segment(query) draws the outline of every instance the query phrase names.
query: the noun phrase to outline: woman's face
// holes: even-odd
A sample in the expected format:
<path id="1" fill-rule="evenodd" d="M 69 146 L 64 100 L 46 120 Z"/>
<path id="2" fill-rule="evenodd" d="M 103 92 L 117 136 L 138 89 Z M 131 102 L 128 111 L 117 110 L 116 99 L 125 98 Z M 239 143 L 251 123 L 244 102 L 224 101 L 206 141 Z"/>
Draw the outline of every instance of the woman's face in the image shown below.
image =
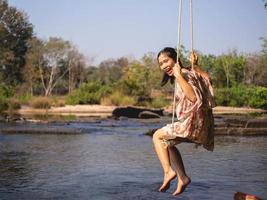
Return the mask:
<path id="1" fill-rule="evenodd" d="M 158 61 L 160 69 L 167 73 L 169 76 L 173 76 L 173 71 L 172 67 L 173 68 L 175 64 L 174 60 L 166 55 L 167 54 L 162 53 L 162 55 L 161 53 L 158 59 Z"/>

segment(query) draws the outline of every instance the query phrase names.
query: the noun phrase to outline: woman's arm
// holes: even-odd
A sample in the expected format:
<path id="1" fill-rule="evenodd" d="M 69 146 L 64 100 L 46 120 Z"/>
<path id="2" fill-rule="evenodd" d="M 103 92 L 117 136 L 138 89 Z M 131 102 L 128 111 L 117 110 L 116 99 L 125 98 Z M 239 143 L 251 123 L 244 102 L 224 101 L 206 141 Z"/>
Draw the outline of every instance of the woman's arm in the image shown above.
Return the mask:
<path id="1" fill-rule="evenodd" d="M 180 68 L 179 64 L 175 64 L 174 68 L 173 66 L 174 76 L 176 77 L 177 81 L 179 84 L 186 97 L 192 102 L 195 102 L 197 99 L 194 91 L 191 85 L 186 81 L 182 75 L 181 70 L 181 66 Z"/>

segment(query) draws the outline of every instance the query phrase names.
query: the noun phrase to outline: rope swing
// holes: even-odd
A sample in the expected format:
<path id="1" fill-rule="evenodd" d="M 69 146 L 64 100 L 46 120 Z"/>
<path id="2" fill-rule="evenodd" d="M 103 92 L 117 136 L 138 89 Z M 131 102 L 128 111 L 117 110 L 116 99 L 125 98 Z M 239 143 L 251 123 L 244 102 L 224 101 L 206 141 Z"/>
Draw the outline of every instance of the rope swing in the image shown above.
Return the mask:
<path id="1" fill-rule="evenodd" d="M 193 11 L 192 4 L 192 0 L 190 0 L 190 31 L 191 35 L 190 33 L 191 37 L 191 41 L 190 39 L 191 43 L 191 53 L 195 52 L 194 51 L 193 44 Z M 194 66 L 193 59 L 191 59 L 191 64 L 192 70 L 194 70 Z"/>
<path id="2" fill-rule="evenodd" d="M 178 31 L 177 48 L 177 58 L 176 63 L 178 63 L 179 62 L 181 46 L 181 25 L 182 7 L 182 1 L 184 0 L 179 0 L 179 7 L 178 24 Z M 192 0 L 188 0 L 190 1 L 190 36 L 191 48 L 191 52 L 192 54 L 194 50 L 193 49 L 193 15 L 192 4 Z M 174 120 L 176 104 L 176 99 L 175 95 L 177 88 L 177 83 L 175 78 L 174 88 L 173 101 L 172 124 L 172 132 L 174 132 Z M 194 69 L 194 64 L 192 58 L 191 60 L 191 65 L 193 71 Z"/>

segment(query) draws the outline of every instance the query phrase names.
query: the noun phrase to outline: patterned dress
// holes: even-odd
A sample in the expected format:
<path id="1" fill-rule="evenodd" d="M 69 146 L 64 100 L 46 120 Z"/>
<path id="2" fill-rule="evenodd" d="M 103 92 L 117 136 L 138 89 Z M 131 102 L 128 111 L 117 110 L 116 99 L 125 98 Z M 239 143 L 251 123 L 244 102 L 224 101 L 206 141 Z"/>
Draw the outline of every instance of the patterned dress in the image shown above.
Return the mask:
<path id="1" fill-rule="evenodd" d="M 176 111 L 177 121 L 173 124 L 168 124 L 161 129 L 167 134 L 163 142 L 166 146 L 175 145 L 175 139 L 182 138 L 203 146 L 205 148 L 210 151 L 213 151 L 214 147 L 214 121 L 212 111 L 212 107 L 215 106 L 213 89 L 209 80 L 193 70 L 182 69 L 183 76 L 191 86 L 195 93 L 197 99 L 195 102 L 191 102 L 184 94 L 178 83 L 177 82 L 175 94 L 176 98 Z"/>

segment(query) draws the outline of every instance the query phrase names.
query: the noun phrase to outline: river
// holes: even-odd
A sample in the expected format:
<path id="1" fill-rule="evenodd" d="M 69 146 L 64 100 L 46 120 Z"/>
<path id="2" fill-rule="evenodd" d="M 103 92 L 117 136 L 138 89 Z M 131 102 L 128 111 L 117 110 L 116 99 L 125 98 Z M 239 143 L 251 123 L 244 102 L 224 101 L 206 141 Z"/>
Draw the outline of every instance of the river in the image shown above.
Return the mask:
<path id="1" fill-rule="evenodd" d="M 156 122 L 152 123 L 138 120 L 117 120 L 108 119 L 87 123 L 73 123 L 61 125 L 84 130 L 81 134 L 8 134 L 0 133 L 0 199 L 28 199 L 94 199 L 98 200 L 117 199 L 151 199 L 156 200 L 175 199 L 196 200 L 203 199 L 218 200 L 233 199 L 234 192 L 239 191 L 256 195 L 263 198 L 267 198 L 267 137 L 241 137 L 219 136 L 215 139 L 215 152 L 209 152 L 201 147 L 195 148 L 193 144 L 182 144 L 178 145 L 184 160 L 187 173 L 191 178 L 192 182 L 183 194 L 178 197 L 172 197 L 172 193 L 176 187 L 176 180 L 172 182 L 170 189 L 164 193 L 159 193 L 157 190 L 161 184 L 163 174 L 159 163 L 154 152 L 151 138 L 142 134 L 152 128 L 160 127 L 162 123 Z"/>

